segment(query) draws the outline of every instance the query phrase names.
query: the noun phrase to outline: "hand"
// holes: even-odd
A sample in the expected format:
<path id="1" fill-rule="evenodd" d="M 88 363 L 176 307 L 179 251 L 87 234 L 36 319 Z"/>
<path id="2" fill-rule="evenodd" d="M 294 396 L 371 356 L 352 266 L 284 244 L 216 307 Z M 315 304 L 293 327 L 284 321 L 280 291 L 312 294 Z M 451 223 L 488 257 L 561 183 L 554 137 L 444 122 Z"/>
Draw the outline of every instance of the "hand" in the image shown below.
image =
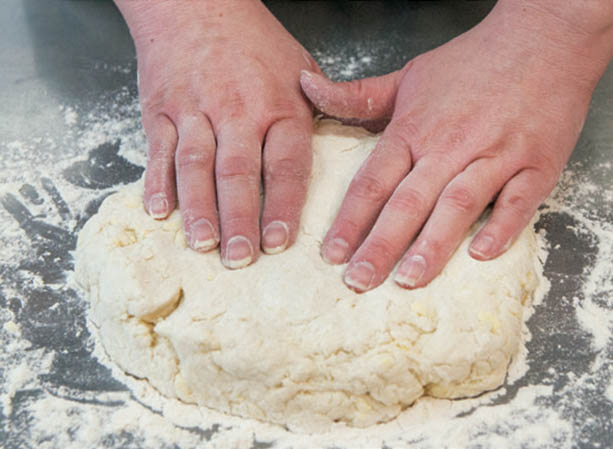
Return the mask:
<path id="1" fill-rule="evenodd" d="M 487 19 L 472 30 L 442 46 L 411 61 L 401 70 L 381 77 L 336 84 L 317 74 L 303 73 L 301 80 L 303 91 L 322 112 L 355 123 L 357 119 L 367 124 L 386 118 L 390 120 L 377 145 L 353 179 L 337 216 L 322 245 L 322 257 L 331 264 L 348 263 L 344 276 L 345 284 L 359 292 L 369 290 L 383 282 L 401 258 L 394 280 L 401 286 L 411 288 L 424 286 L 439 274 L 472 225 L 491 201 L 495 201 L 492 214 L 470 245 L 470 255 L 479 260 L 493 259 L 503 253 L 513 242 L 554 186 L 577 140 L 584 121 L 593 89 L 611 57 L 611 27 L 600 27 L 598 32 L 587 32 L 582 23 L 570 25 L 556 15 L 521 2 L 500 2 Z"/>
<path id="2" fill-rule="evenodd" d="M 299 76 L 301 69 L 320 70 L 311 57 L 259 1 L 180 0 L 169 2 L 133 2 L 129 0 L 116 0 L 128 23 L 136 45 L 139 69 L 139 85 L 143 125 L 148 139 L 149 153 L 145 179 L 145 208 L 155 219 L 164 219 L 179 203 L 189 245 L 196 251 L 209 251 L 221 242 L 222 261 L 227 268 L 239 268 L 257 260 L 260 244 L 260 182 L 264 184 L 265 194 L 261 219 L 262 247 L 268 253 L 280 252 L 294 242 L 306 193 L 311 164 L 312 109 L 300 91 Z"/>

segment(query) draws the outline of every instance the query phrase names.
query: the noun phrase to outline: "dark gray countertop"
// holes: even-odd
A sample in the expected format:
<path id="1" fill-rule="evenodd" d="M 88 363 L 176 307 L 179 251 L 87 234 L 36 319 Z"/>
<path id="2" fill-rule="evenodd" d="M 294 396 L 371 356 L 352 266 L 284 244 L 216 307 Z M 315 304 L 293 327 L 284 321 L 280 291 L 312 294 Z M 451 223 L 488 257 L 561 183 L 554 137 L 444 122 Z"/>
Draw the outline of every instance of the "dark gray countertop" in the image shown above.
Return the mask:
<path id="1" fill-rule="evenodd" d="M 16 334 L 6 325 L 0 329 L 2 393 L 11 406 L 0 407 L 0 445 L 6 449 L 53 447 L 53 439 L 42 441 L 40 432 L 33 431 L 32 404 L 50 395 L 81 404 L 99 405 L 95 394 L 127 390 L 91 355 L 92 347 L 85 319 L 85 302 L 65 279 L 74 264 L 71 255 L 79 228 L 115 187 L 139 179 L 143 168 L 121 156 L 122 134 L 98 142 L 86 138 L 93 122 L 138 118 L 135 56 L 129 33 L 111 0 L 3 0 L 0 9 L 0 174 L 2 181 L 0 216 L 0 241 L 5 249 L 0 260 L 0 323 L 15 322 L 22 346 L 10 345 Z M 604 391 L 612 391 L 613 369 L 608 361 L 595 374 L 590 367 L 599 361 L 612 359 L 613 349 L 610 338 L 604 347 L 594 348 L 592 337 L 578 321 L 575 310 L 586 299 L 585 284 L 610 241 L 590 231 L 580 217 L 603 226 L 613 221 L 613 168 L 613 70 L 611 66 L 596 90 L 586 125 L 566 173 L 571 180 L 562 184 L 553 203 L 564 207 L 546 207 L 537 227 L 545 230 L 552 249 L 545 268 L 552 289 L 528 323 L 533 338 L 528 344 L 530 369 L 521 380 L 509 386 L 497 402 L 503 404 L 512 400 L 523 385 L 553 385 L 551 394 L 538 400 L 572 424 L 573 431 L 563 444 L 554 436 L 542 445 L 525 445 L 521 447 L 612 447 L 613 404 Z M 401 67 L 409 58 L 441 44 L 479 22 L 490 10 L 494 2 L 270 2 L 270 8 L 335 80 L 381 74 Z M 12 370 L 19 360 L 29 361 L 28 354 L 53 355 L 45 368 L 30 364 L 31 382 L 16 382 Z M 110 448 L 138 448 L 142 444 L 130 434 L 108 436 L 101 445 Z M 593 300 L 605 310 L 612 308 L 613 281 L 609 277 Z M 572 187 L 572 180 L 589 179 L 595 188 L 588 196 Z M 211 435 L 201 432 L 203 443 Z M 578 378 L 588 379 L 580 384 L 573 381 Z"/>

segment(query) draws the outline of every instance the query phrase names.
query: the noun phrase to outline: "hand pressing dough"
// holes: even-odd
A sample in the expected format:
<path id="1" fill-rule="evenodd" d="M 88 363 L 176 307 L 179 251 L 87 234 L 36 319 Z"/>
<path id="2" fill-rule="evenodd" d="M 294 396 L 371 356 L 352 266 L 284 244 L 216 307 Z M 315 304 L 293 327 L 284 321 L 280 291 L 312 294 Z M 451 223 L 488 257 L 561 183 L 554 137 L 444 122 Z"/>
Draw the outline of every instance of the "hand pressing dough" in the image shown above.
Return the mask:
<path id="1" fill-rule="evenodd" d="M 523 310 L 537 286 L 539 269 L 534 231 L 528 228 L 507 252 L 492 262 L 479 262 L 468 256 L 467 247 L 478 226 L 474 226 L 441 275 L 426 287 L 411 291 L 400 288 L 390 279 L 374 290 L 358 296 L 342 283 L 342 267 L 326 265 L 319 255 L 320 245 L 352 177 L 378 140 L 363 130 L 324 120 L 317 125 L 313 141 L 314 154 L 313 173 L 298 240 L 294 246 L 277 256 L 262 255 L 257 263 L 242 270 L 230 271 L 221 266 L 218 251 L 201 254 L 187 248 L 178 210 L 165 221 L 154 221 L 142 209 L 142 183 L 129 186 L 108 198 L 80 234 L 76 254 L 77 279 L 88 292 L 91 303 L 89 315 L 109 356 L 126 372 L 147 380 L 164 395 L 236 415 L 268 421 L 302 429 L 323 429 L 338 420 L 360 428 L 392 419 L 424 394 L 445 399 L 473 396 L 502 384 L 510 361 L 518 349 Z"/>

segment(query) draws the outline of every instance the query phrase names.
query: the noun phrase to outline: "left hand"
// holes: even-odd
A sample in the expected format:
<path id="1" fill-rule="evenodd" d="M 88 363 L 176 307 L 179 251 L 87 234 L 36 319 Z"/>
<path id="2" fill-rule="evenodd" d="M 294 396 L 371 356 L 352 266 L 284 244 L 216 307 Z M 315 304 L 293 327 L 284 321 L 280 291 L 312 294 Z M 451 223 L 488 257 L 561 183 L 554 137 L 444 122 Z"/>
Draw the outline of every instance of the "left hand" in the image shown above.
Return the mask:
<path id="1" fill-rule="evenodd" d="M 336 218 L 322 245 L 322 257 L 333 265 L 348 262 L 344 277 L 345 284 L 360 293 L 380 285 L 402 258 L 394 279 L 399 285 L 409 288 L 424 286 L 439 274 L 468 231 L 490 202 L 495 199 L 492 215 L 470 244 L 470 255 L 479 260 L 493 259 L 507 250 L 553 188 L 576 143 L 584 122 L 593 89 L 611 58 L 611 26 L 601 27 L 596 31 L 580 23 L 569 24 L 548 11 L 515 1 L 499 3 L 485 20 L 475 28 L 444 45 L 414 59 L 399 71 L 380 77 L 335 84 L 318 74 L 303 72 L 301 82 L 304 93 L 324 113 L 353 121 L 391 119 L 375 148 L 353 179 Z"/>

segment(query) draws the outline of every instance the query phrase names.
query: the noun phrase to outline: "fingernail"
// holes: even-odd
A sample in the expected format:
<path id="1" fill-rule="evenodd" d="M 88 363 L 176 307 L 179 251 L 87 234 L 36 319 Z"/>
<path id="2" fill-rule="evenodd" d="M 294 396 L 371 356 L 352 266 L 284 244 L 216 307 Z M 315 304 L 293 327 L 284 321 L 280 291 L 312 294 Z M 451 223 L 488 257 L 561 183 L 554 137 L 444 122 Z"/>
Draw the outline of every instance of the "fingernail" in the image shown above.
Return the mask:
<path id="1" fill-rule="evenodd" d="M 349 245 L 346 241 L 340 238 L 335 238 L 326 242 L 322 250 L 322 256 L 325 262 L 332 264 L 341 264 L 346 262 Z"/>
<path id="2" fill-rule="evenodd" d="M 312 73 L 308 71 L 303 69 L 302 71 L 301 69 L 301 76 L 304 78 L 312 78 Z"/>
<path id="3" fill-rule="evenodd" d="M 375 274 L 374 268 L 372 264 L 366 261 L 363 261 L 350 265 L 347 269 L 344 276 L 344 280 L 347 285 L 359 291 L 365 291 L 371 288 Z"/>
<path id="4" fill-rule="evenodd" d="M 470 246 L 470 252 L 476 255 L 481 257 L 486 258 L 490 257 L 492 248 L 493 248 L 494 242 L 493 237 L 485 235 L 487 236 L 480 236 L 474 240 Z"/>
<path id="5" fill-rule="evenodd" d="M 156 219 L 161 219 L 165 218 L 168 214 L 168 201 L 164 193 L 158 193 L 151 196 L 149 202 L 149 215 Z"/>
<path id="6" fill-rule="evenodd" d="M 209 220 L 202 218 L 191 224 L 189 232 L 190 245 L 194 250 L 203 251 L 207 251 L 215 247 L 218 242 L 218 238 L 212 225 Z"/>
<path id="7" fill-rule="evenodd" d="M 395 276 L 395 281 L 402 286 L 409 287 L 413 287 L 417 284 L 424 274 L 426 270 L 426 262 L 423 256 L 419 255 L 413 255 L 399 266 Z"/>
<path id="8" fill-rule="evenodd" d="M 238 235 L 233 237 L 227 242 L 224 261 L 223 262 L 226 267 L 232 269 L 236 269 L 244 267 L 250 264 L 253 258 L 253 248 L 251 242 L 243 236 Z"/>
<path id="9" fill-rule="evenodd" d="M 289 238 L 289 232 L 288 227 L 283 221 L 274 221 L 267 225 L 262 234 L 262 249 L 268 254 L 276 254 L 281 252 L 286 249 Z"/>

